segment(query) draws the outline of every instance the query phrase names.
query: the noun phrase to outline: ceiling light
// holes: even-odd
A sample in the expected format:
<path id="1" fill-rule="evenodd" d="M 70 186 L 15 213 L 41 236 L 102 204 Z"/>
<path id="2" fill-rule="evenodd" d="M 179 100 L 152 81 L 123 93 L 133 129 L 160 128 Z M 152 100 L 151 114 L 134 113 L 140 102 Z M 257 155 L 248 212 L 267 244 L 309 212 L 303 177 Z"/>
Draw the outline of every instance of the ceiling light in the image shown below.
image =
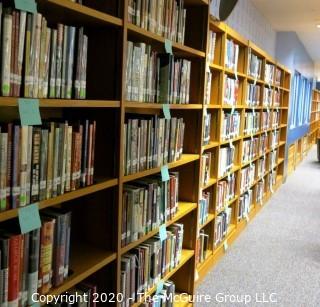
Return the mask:
<path id="1" fill-rule="evenodd" d="M 316 27 L 319 28 L 320 28 L 320 24 L 317 24 Z"/>

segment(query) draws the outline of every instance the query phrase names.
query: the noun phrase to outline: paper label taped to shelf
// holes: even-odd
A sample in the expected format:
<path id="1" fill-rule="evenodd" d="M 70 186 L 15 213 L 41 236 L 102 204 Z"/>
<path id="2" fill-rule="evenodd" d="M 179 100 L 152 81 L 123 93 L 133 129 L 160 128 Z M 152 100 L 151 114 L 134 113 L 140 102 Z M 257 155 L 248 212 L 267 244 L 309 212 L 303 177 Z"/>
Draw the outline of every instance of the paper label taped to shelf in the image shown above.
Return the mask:
<path id="1" fill-rule="evenodd" d="M 228 245 L 227 238 L 224 242 L 223 247 L 224 245 L 224 251 L 227 251 L 228 249 Z"/>
<path id="2" fill-rule="evenodd" d="M 159 234 L 161 242 L 165 240 L 166 240 L 167 236 L 166 225 L 164 224 L 160 226 L 159 229 Z"/>
<path id="3" fill-rule="evenodd" d="M 37 6 L 35 1 L 33 0 L 14 0 L 15 6 L 16 9 L 32 13 L 36 13 L 37 11 Z"/>
<path id="4" fill-rule="evenodd" d="M 39 212 L 39 208 L 37 203 L 29 205 L 25 207 L 19 208 L 18 212 L 18 216 L 21 232 L 23 234 L 27 233 L 33 230 L 37 229 L 41 227 L 41 222 Z"/>
<path id="5" fill-rule="evenodd" d="M 161 279 L 157 284 L 156 293 L 157 295 L 161 293 L 163 289 L 164 283 Z"/>
<path id="6" fill-rule="evenodd" d="M 169 181 L 170 179 L 168 168 L 168 167 L 169 166 L 165 165 L 161 167 L 161 172 L 162 182 Z"/>
<path id="7" fill-rule="evenodd" d="M 37 99 L 31 99 L 19 98 L 18 101 L 19 111 L 21 123 L 22 126 L 39 125 L 43 124 L 42 123 L 40 113 L 39 104 L 39 100 Z"/>
<path id="8" fill-rule="evenodd" d="M 172 41 L 168 39 L 165 39 L 165 49 L 166 53 L 173 55 L 171 54 L 173 54 L 172 47 Z"/>
<path id="9" fill-rule="evenodd" d="M 171 115 L 170 111 L 169 104 L 165 104 L 161 105 L 163 106 L 163 112 L 165 119 L 171 119 Z"/>

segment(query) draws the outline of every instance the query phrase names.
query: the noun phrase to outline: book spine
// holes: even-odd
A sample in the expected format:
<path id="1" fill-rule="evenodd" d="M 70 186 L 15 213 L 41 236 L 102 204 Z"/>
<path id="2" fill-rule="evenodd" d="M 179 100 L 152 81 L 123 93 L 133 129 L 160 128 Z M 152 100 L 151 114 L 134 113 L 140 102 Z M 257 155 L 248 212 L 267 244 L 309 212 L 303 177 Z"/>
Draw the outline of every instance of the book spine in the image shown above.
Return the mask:
<path id="1" fill-rule="evenodd" d="M 13 124 L 9 122 L 8 127 L 8 133 L 7 152 L 7 175 L 6 194 L 6 199 L 7 197 L 6 204 L 6 210 L 11 209 L 12 207 L 11 199 L 12 191 L 12 169 L 13 149 Z"/>
<path id="2" fill-rule="evenodd" d="M 16 96 L 20 96 L 22 79 L 22 73 L 23 59 L 25 42 L 26 32 L 26 23 L 27 13 L 22 11 L 20 11 L 20 16 L 19 35 L 19 39 L 18 56 L 18 60 L 17 83 L 17 87 Z"/>
<path id="3" fill-rule="evenodd" d="M 38 272 L 39 266 L 40 244 L 40 229 L 37 229 L 30 232 L 29 257 L 28 256 L 29 261 L 28 266 L 27 286 L 28 284 L 27 291 L 28 292 L 27 299 L 28 305 L 32 305 L 35 303 L 32 299 L 32 294 L 37 293 L 38 287 Z"/>
<path id="4" fill-rule="evenodd" d="M 56 72 L 57 66 L 56 62 L 57 58 L 57 33 L 58 33 L 56 29 L 53 29 L 51 33 L 51 37 L 50 56 L 50 71 L 49 90 L 49 98 L 56 98 Z"/>
<path id="5" fill-rule="evenodd" d="M 12 15 L 8 12 L 10 11 L 6 11 L 4 14 L 3 22 L 2 45 L 2 58 L 1 81 L 1 91 L 3 96 L 9 96 L 10 94 L 10 71 L 11 55 L 12 33 Z"/>
<path id="6" fill-rule="evenodd" d="M 2 211 L 6 210 L 7 204 L 7 153 L 8 137 L 8 133 L 0 133 L 0 211 Z"/>
<path id="7" fill-rule="evenodd" d="M 53 219 L 49 221 L 44 221 L 41 229 L 40 250 L 39 278 L 38 285 L 39 293 L 44 294 L 48 293 L 48 292 L 52 286 L 51 278 L 53 249 L 54 235 L 55 220 Z"/>
<path id="8" fill-rule="evenodd" d="M 27 197 L 27 172 L 28 152 L 28 126 L 22 126 L 21 129 L 21 141 L 20 162 L 20 207 L 24 206 L 26 205 Z"/>
<path id="9" fill-rule="evenodd" d="M 15 235 L 9 238 L 9 244 L 9 269 L 8 267 L 10 273 L 8 277 L 8 306 L 18 306 L 19 297 L 20 283 L 20 272 L 21 260 L 20 256 L 21 252 L 21 239 L 22 241 L 21 235 Z"/>
<path id="10" fill-rule="evenodd" d="M 62 74 L 62 68 L 63 48 L 63 42 L 64 36 L 63 38 L 64 31 L 64 27 L 62 24 L 58 24 L 57 29 L 57 41 L 56 60 L 56 83 L 55 81 L 56 88 L 55 93 L 56 91 L 56 98 L 63 98 L 62 94 L 61 94 Z"/>
<path id="11" fill-rule="evenodd" d="M 39 201 L 39 175 L 40 169 L 41 141 L 41 132 L 40 128 L 34 128 L 33 132 L 33 136 L 32 145 L 33 143 L 32 161 L 31 192 L 31 202 L 33 203 Z"/>

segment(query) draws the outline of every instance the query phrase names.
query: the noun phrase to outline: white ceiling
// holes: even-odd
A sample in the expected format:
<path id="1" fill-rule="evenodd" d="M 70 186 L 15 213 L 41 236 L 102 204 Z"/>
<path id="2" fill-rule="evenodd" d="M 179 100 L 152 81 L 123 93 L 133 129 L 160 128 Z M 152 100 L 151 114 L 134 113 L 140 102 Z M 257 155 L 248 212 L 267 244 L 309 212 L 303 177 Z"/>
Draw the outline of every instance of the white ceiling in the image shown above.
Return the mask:
<path id="1" fill-rule="evenodd" d="M 317 67 L 320 63 L 320 29 L 315 26 L 320 23 L 320 0 L 251 0 L 258 10 L 268 19 L 272 26 L 277 31 L 295 31 L 311 57 L 316 63 Z"/>

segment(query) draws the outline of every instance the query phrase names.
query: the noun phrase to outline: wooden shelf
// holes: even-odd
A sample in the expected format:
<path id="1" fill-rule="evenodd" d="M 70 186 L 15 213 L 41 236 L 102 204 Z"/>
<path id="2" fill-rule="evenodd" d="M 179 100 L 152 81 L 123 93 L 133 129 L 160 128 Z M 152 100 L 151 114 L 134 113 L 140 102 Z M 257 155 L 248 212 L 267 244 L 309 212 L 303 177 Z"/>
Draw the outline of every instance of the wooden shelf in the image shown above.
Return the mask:
<path id="1" fill-rule="evenodd" d="M 88 100 L 62 99 L 39 99 L 39 106 L 47 108 L 120 108 L 120 101 L 97 100 Z M 0 107 L 18 107 L 18 98 L 14 97 L 0 97 Z"/>
<path id="2" fill-rule="evenodd" d="M 91 275 L 104 267 L 115 260 L 117 256 L 116 253 L 100 250 L 96 248 L 89 246 L 85 245 L 81 245 L 72 250 L 71 249 L 70 269 L 73 273 L 67 278 L 61 286 L 51 289 L 48 295 L 57 295 L 61 294 L 65 292 Z"/>
<path id="3" fill-rule="evenodd" d="M 129 35 L 130 35 L 130 33 L 138 38 L 143 39 L 147 39 L 150 43 L 151 41 L 163 44 L 163 48 L 164 48 L 164 44 L 166 39 L 163 37 L 146 30 L 139 27 L 133 24 L 127 22 L 127 26 Z M 172 42 L 173 53 L 177 53 L 178 55 L 190 57 L 197 57 L 204 58 L 205 56 L 205 52 L 197 50 L 193 48 L 180 44 L 181 43 Z"/>
<path id="4" fill-rule="evenodd" d="M 197 203 L 179 202 L 178 206 L 178 210 L 175 216 L 171 220 L 166 222 L 166 227 L 170 226 L 171 225 L 179 220 L 197 208 Z M 138 240 L 129 244 L 121 249 L 121 254 L 125 254 L 126 253 L 133 248 L 134 248 L 142 243 L 148 239 L 158 234 L 159 232 L 159 228 L 158 228 L 154 230 L 153 230 Z"/>
<path id="5" fill-rule="evenodd" d="M 210 144 L 204 145 L 202 147 L 202 151 L 203 151 L 216 147 L 217 147 L 221 144 L 219 142 L 215 142 L 211 141 L 211 142 L 208 143 Z"/>
<path id="6" fill-rule="evenodd" d="M 181 254 L 181 258 L 180 262 L 177 267 L 170 272 L 163 278 L 162 277 L 162 281 L 166 281 L 172 277 L 180 268 L 194 256 L 194 251 L 192 250 L 183 249 Z M 156 291 L 157 287 L 155 286 L 153 287 L 147 291 L 146 291 L 144 296 L 150 296 Z M 135 307 L 140 306 L 141 303 L 140 302 L 137 302 L 133 304 L 132 307 Z M 144 297 L 141 298 L 141 302 L 145 299 L 144 298 Z"/>
<path id="7" fill-rule="evenodd" d="M 97 23 L 101 25 L 105 24 L 106 25 L 118 26 L 123 26 L 123 22 L 122 19 L 113 16 L 96 10 L 80 4 L 71 1 L 63 0 L 38 0 L 39 7 L 44 7 L 48 9 L 51 14 L 60 14 L 67 15 L 67 17 L 71 16 L 75 16 L 83 21 L 86 21 L 90 23 Z"/>
<path id="8" fill-rule="evenodd" d="M 199 225 L 200 230 L 201 229 L 205 227 L 214 220 L 215 215 L 214 214 L 210 214 L 209 212 L 207 220 L 202 224 Z"/>
<path id="9" fill-rule="evenodd" d="M 206 185 L 205 184 L 202 188 L 201 186 L 202 190 L 205 190 L 209 188 L 214 185 L 217 181 L 215 178 L 210 178 Z"/>
<path id="10" fill-rule="evenodd" d="M 44 209 L 53 206 L 75 199 L 100 191 L 113 187 L 118 185 L 118 179 L 108 179 L 110 180 L 105 180 L 90 186 L 86 187 L 60 195 L 56 197 L 39 202 L 39 210 Z M 18 217 L 19 208 L 11 209 L 6 211 L 0 212 L 0 222 L 1 222 Z"/>
<path id="11" fill-rule="evenodd" d="M 127 182 L 152 175 L 160 172 L 161 171 L 161 167 L 151 169 L 147 170 L 133 174 L 124 176 L 123 179 L 123 183 Z M 183 154 L 181 159 L 175 162 L 168 163 L 168 168 L 170 169 L 184 165 L 195 161 L 199 159 L 199 155 L 195 154 Z"/>
<path id="12" fill-rule="evenodd" d="M 130 109 L 161 109 L 163 108 L 163 104 L 153 103 L 148 103 L 130 102 L 126 102 L 125 104 L 125 108 Z M 186 109 L 186 110 L 190 109 L 191 110 L 202 110 L 202 104 L 167 104 L 170 109 L 175 109 L 182 110 Z"/>

